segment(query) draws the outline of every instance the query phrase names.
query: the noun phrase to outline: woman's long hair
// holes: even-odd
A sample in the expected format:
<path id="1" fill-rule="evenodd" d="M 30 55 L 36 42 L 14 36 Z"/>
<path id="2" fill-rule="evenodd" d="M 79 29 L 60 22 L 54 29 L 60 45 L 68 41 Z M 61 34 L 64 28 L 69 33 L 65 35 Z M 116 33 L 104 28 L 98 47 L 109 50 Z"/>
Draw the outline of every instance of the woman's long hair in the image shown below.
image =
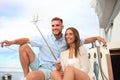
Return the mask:
<path id="1" fill-rule="evenodd" d="M 75 37 L 75 42 L 74 40 L 75 44 L 75 57 L 79 56 L 77 55 L 80 54 L 79 48 L 80 46 L 80 39 L 79 32 L 77 31 L 78 30 L 72 27 L 70 27 L 66 29 L 65 34 L 66 32 L 66 31 L 70 29 L 71 30 L 72 30 Z M 70 47 L 67 43 L 67 48 L 71 48 Z M 66 39 L 66 38 L 65 37 L 65 39 Z"/>

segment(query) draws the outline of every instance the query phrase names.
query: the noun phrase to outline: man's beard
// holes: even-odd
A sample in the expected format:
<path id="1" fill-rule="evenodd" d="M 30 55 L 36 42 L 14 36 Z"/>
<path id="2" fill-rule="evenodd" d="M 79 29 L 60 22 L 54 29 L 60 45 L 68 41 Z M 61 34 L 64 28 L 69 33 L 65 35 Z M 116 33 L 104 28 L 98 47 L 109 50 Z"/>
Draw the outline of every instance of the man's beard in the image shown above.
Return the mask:
<path id="1" fill-rule="evenodd" d="M 62 34 L 62 32 L 57 33 L 59 34 L 53 34 L 56 36 L 61 36 Z"/>

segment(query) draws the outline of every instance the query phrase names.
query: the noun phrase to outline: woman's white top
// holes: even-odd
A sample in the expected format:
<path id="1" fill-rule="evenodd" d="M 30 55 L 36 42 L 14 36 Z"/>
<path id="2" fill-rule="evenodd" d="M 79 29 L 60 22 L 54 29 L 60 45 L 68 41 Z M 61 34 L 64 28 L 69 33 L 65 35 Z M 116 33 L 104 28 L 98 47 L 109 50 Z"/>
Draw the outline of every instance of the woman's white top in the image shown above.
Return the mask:
<path id="1" fill-rule="evenodd" d="M 67 60 L 68 62 L 68 64 L 69 66 L 73 66 L 75 62 L 76 61 L 72 58 L 71 60 L 71 58 Z"/>
<path id="2" fill-rule="evenodd" d="M 80 51 L 80 55 L 76 58 L 74 54 L 72 59 L 71 57 L 69 60 L 69 49 L 68 49 L 64 51 L 60 54 L 60 59 L 62 67 L 63 72 L 65 68 L 65 67 L 69 65 L 70 66 L 72 66 L 76 68 L 85 72 L 86 73 L 91 77 L 91 73 L 93 74 L 93 73 L 89 68 L 90 62 L 89 64 L 88 54 L 86 50 L 82 45 L 79 49 Z M 94 79 L 89 79 L 92 80 Z M 89 74 L 90 74 L 90 75 L 89 75 Z"/>

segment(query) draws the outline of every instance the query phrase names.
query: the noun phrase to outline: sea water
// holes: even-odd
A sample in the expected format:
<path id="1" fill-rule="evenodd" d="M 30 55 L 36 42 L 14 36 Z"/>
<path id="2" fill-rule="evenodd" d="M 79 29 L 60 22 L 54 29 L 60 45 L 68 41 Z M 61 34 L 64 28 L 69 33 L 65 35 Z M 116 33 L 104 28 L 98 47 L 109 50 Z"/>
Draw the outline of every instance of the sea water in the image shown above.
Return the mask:
<path id="1" fill-rule="evenodd" d="M 11 75 L 11 80 L 23 80 L 24 76 L 23 72 L 0 72 L 0 80 L 4 80 L 1 78 L 6 75 L 7 73 L 7 75 Z"/>

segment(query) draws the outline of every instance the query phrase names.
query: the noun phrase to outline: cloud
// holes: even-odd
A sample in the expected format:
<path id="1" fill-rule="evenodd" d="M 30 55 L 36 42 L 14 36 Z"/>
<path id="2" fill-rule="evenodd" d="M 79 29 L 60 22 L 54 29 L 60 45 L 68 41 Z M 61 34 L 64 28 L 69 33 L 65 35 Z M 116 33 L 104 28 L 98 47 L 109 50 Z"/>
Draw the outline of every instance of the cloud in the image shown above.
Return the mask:
<path id="1" fill-rule="evenodd" d="M 0 0 L 0 12 L 2 13 L 6 13 L 3 15 L 1 13 L 0 17 L 0 39 L 12 39 L 22 37 L 28 37 L 34 35 L 39 35 L 39 34 L 36 28 L 35 29 L 35 25 L 31 24 L 33 23 L 31 22 L 34 15 L 39 14 L 39 18 L 40 20 L 38 23 L 38 25 L 40 29 L 43 34 L 49 34 L 51 31 L 50 25 L 50 21 L 53 17 L 57 16 L 63 18 L 65 27 L 66 28 L 62 31 L 64 32 L 67 27 L 72 26 L 78 28 L 80 32 L 81 30 L 81 35 L 86 36 L 86 37 L 89 36 L 96 34 L 98 35 L 98 24 L 97 17 L 95 14 L 94 10 L 90 8 L 90 4 L 91 0 L 79 0 L 75 1 L 71 0 L 16 0 Z M 91 28 L 95 28 L 96 29 L 91 29 Z M 16 8 L 13 8 L 14 7 Z M 11 12 L 13 13 L 10 13 Z"/>
<path id="2" fill-rule="evenodd" d="M 40 30 L 43 34 L 44 35 L 51 33 L 50 21 L 52 18 L 57 16 L 62 18 L 64 20 L 64 24 L 65 28 L 63 31 L 64 32 L 67 27 L 71 27 L 71 26 L 76 28 L 80 31 L 80 35 L 83 37 L 88 37 L 94 35 L 98 35 L 98 24 L 97 17 L 94 12 L 94 10 L 90 8 L 90 1 L 92 0 L 0 0 L 0 37 L 0 41 L 6 39 L 10 40 L 23 37 L 30 37 L 34 35 L 38 35 L 41 36 L 36 27 L 32 22 L 33 18 L 34 15 L 38 14 L 39 16 L 39 20 L 40 20 L 37 25 L 38 25 Z M 7 58 L 11 61 L 9 62 L 14 62 L 14 60 L 18 61 L 18 59 L 14 58 L 16 59 L 10 60 L 10 59 L 15 57 L 16 56 L 18 57 L 17 53 L 13 53 L 15 54 L 10 56 Z M 0 52 L 5 51 L 6 51 L 11 52 L 8 54 L 11 54 L 12 50 L 0 49 Z M 17 49 L 12 46 L 12 47 L 9 48 Z M 0 57 L 0 60 L 5 59 Z M 18 64 L 12 64 L 16 66 Z M 3 52 L 5 53 L 7 52 Z M 3 55 L 1 56 L 3 57 Z"/>

